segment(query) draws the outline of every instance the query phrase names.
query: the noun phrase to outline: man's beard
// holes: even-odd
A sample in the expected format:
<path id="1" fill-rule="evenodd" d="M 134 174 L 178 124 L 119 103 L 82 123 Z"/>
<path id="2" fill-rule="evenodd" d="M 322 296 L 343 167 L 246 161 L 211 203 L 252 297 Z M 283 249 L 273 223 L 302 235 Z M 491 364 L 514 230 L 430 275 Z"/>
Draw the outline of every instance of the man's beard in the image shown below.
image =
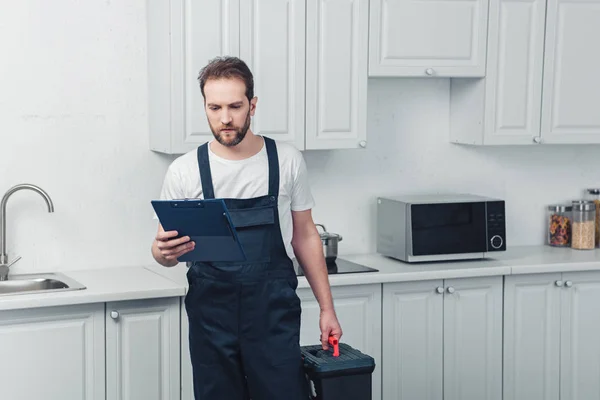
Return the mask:
<path id="1" fill-rule="evenodd" d="M 249 129 L 251 120 L 250 117 L 250 111 L 249 111 L 246 118 L 244 125 L 241 129 L 236 127 L 232 125 L 225 126 L 221 128 L 217 131 L 209 122 L 209 125 L 215 139 L 221 144 L 228 147 L 233 147 L 239 144 L 245 138 L 246 134 Z M 221 130 L 235 130 L 235 137 L 230 141 L 226 140 L 221 133 Z"/>

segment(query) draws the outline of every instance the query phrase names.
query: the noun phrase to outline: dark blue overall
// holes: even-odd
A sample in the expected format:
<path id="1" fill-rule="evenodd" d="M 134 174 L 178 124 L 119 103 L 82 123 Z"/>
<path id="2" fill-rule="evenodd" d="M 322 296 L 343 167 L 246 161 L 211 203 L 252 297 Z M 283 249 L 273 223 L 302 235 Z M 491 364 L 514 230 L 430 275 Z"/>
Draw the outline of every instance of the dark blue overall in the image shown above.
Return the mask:
<path id="1" fill-rule="evenodd" d="M 299 341 L 301 306 L 296 291 L 297 279 L 292 262 L 286 252 L 281 233 L 277 207 L 280 175 L 276 144 L 271 139 L 265 138 L 269 169 L 269 182 L 268 195 L 249 199 L 224 199 L 246 254 L 247 261 L 234 263 L 218 262 L 211 263 L 194 262 L 188 272 L 189 291 L 185 299 L 189 322 L 190 353 L 193 367 L 195 400 L 306 400 L 309 396 L 303 371 Z M 198 147 L 198 158 L 204 199 L 215 198 L 208 156 L 208 144 Z"/>

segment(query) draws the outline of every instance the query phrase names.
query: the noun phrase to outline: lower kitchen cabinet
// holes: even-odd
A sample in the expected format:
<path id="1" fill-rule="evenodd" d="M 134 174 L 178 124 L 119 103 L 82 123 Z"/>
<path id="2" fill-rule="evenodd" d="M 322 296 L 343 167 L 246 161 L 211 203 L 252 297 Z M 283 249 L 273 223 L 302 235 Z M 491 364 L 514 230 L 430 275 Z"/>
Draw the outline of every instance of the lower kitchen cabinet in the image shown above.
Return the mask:
<path id="1" fill-rule="evenodd" d="M 503 276 L 485 277 L 395 283 L 383 284 L 383 344 L 382 365 L 383 399 L 406 400 L 502 400 L 502 316 Z"/>
<path id="2" fill-rule="evenodd" d="M 331 289 L 337 316 L 343 331 L 341 341 L 364 353 L 369 355 L 375 359 L 376 367 L 372 375 L 372 400 L 382 400 L 381 385 L 381 327 L 382 319 L 381 310 L 382 288 L 381 284 L 370 284 L 368 285 L 342 286 L 331 287 Z M 297 291 L 302 303 L 302 313 L 300 341 L 301 345 L 319 345 L 320 331 L 319 324 L 320 308 L 310 288 L 304 288 Z M 384 400 L 389 397 L 383 397 Z"/>
<path id="3" fill-rule="evenodd" d="M 110 400 L 145 399 L 176 400 L 180 398 L 180 297 L 171 298 L 38 308 L 0 311 L 0 398 L 10 400 L 42 399 L 47 400 Z"/>
<path id="4" fill-rule="evenodd" d="M 504 331 L 504 400 L 587 400 L 600 398 L 600 341 L 597 336 L 600 329 L 600 313 L 597 308 L 600 303 L 600 272 L 572 272 L 507 276 L 505 282 Z"/>
<path id="5" fill-rule="evenodd" d="M 8 400 L 34 399 L 55 400 L 105 400 L 105 352 L 104 303 L 92 304 L 4 311 L 0 311 L 0 398 Z"/>
<path id="6" fill-rule="evenodd" d="M 106 400 L 142 399 L 147 400 L 168 400 L 180 398 L 180 298 L 166 298 L 106 303 Z"/>

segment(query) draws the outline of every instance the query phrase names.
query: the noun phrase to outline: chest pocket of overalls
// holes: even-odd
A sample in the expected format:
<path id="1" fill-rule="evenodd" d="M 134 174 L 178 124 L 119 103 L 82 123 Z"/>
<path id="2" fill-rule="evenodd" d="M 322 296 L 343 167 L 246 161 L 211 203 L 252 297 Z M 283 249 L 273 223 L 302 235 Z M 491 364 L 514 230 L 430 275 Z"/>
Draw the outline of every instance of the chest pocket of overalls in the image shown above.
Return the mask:
<path id="1" fill-rule="evenodd" d="M 272 207 L 257 208 L 229 210 L 232 222 L 235 228 L 247 258 L 247 262 L 269 262 L 270 260 L 272 242 L 275 219 L 275 209 Z"/>

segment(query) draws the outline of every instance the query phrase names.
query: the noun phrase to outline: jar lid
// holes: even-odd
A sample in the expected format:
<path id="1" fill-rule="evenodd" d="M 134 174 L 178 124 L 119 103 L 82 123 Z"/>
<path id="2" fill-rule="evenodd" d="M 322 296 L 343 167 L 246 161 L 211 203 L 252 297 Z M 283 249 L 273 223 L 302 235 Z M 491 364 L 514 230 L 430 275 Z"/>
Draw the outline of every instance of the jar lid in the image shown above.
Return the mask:
<path id="1" fill-rule="evenodd" d="M 548 206 L 548 211 L 557 212 L 568 212 L 572 211 L 572 206 L 564 205 L 552 205 Z"/>
<path id="2" fill-rule="evenodd" d="M 594 202 L 590 201 L 573 201 L 573 211 L 591 211 L 596 209 L 596 206 Z"/>
<path id="3" fill-rule="evenodd" d="M 600 189 L 591 188 L 586 190 L 589 192 L 587 193 L 595 195 L 600 195 Z"/>
<path id="4" fill-rule="evenodd" d="M 327 231 L 324 225 L 320 224 L 315 224 L 315 226 L 321 227 L 323 230 L 324 231 L 319 233 L 321 240 L 336 239 L 342 240 L 341 239 L 341 235 L 335 233 L 327 232 Z"/>

